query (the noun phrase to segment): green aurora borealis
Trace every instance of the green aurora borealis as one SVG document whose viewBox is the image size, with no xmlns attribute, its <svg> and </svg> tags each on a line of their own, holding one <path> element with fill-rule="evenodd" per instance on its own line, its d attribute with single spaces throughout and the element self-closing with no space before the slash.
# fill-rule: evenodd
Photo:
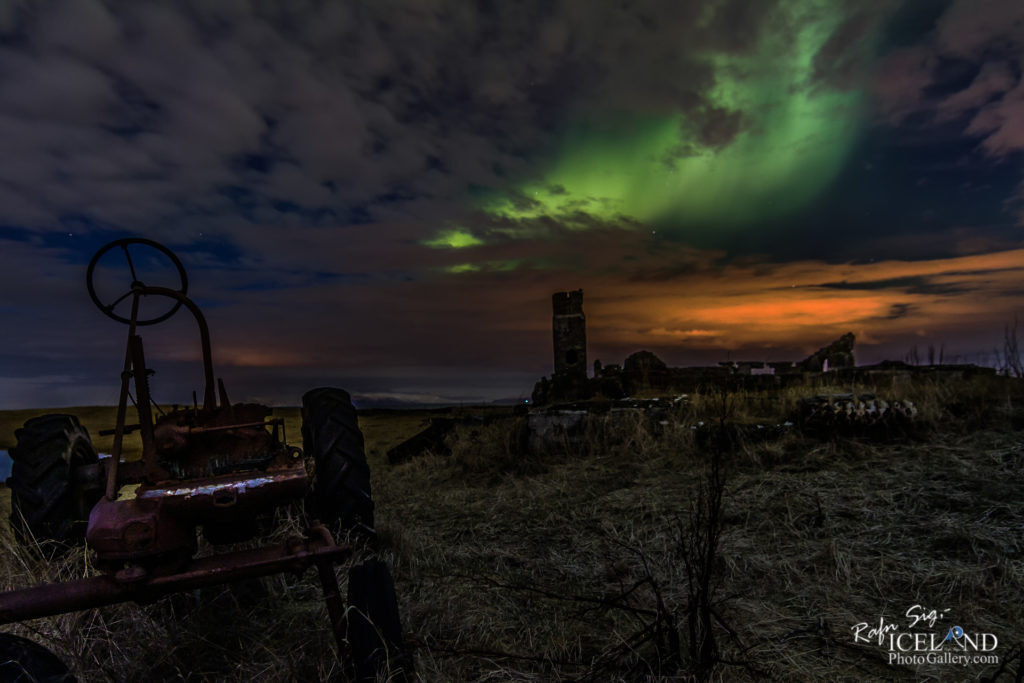
<svg viewBox="0 0 1024 683">
<path fill-rule="evenodd" d="M 552 163 L 537 177 L 524 179 L 515 196 L 487 193 L 479 205 L 489 215 L 515 221 L 547 217 L 558 219 L 570 229 L 584 222 L 576 220 L 581 214 L 604 221 L 633 220 L 662 230 L 682 240 L 698 231 L 730 232 L 756 228 L 760 222 L 781 219 L 807 205 L 835 179 L 856 139 L 862 115 L 862 93 L 856 90 L 838 91 L 816 81 L 814 57 L 843 19 L 827 1 L 789 3 L 770 30 L 763 31 L 757 46 L 748 57 L 709 52 L 703 57 L 713 69 L 715 84 L 699 112 L 635 113 L 623 102 L 619 110 L 594 111 L 567 127 Z M 457 248 L 479 243 L 469 232 L 447 230 L 427 245 Z M 731 128 L 710 141 L 698 128 L 715 124 L 716 116 Z"/>
</svg>

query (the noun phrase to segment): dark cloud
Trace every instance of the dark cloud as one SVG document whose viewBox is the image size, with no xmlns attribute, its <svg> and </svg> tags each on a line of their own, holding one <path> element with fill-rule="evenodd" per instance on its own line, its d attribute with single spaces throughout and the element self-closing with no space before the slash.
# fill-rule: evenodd
<svg viewBox="0 0 1024 683">
<path fill-rule="evenodd" d="M 724 148 L 734 141 L 740 134 L 750 126 L 750 119 L 744 112 L 710 105 L 695 108 L 681 123 L 680 139 L 686 141 L 671 149 L 661 161 L 674 169 L 676 160 L 699 155 L 708 151 L 716 151 Z"/>
<path fill-rule="evenodd" d="M 434 216 L 432 202 L 462 200 L 469 184 L 502 188 L 528 173 L 550 153 L 555 136 L 576 117 L 622 106 L 637 112 L 693 111 L 700 140 L 711 147 L 729 142 L 740 129 L 742 114 L 706 109 L 706 94 L 715 83 L 709 65 L 697 55 L 706 48 L 751 49 L 772 3 L 565 3 L 472 4 L 461 2 L 412 3 L 220 2 L 110 4 L 96 0 L 69 0 L 8 7 L 0 22 L 8 37 L 0 51 L 0 216 L 19 225 L 53 229 L 63 214 L 76 212 L 132 230 L 177 230 L 185 217 L 196 228 L 214 229 L 241 207 L 252 223 L 278 223 L 287 206 L 322 211 L 341 222 L 352 221 L 356 206 L 374 219 L 400 212 L 421 217 Z"/>
<path fill-rule="evenodd" d="M 956 294 L 970 291 L 975 283 L 936 282 L 935 278 L 927 276 L 913 276 L 887 279 L 851 282 L 844 281 L 832 282 L 810 285 L 811 288 L 821 288 L 841 290 L 851 290 L 876 291 L 895 290 L 905 292 L 909 294 L 932 295 L 945 295 Z M 943 273 L 944 278 L 957 273 Z"/>
<path fill-rule="evenodd" d="M 913 304 L 901 303 L 891 305 L 889 313 L 886 317 L 892 320 L 897 320 L 906 317 L 914 311 L 914 307 Z"/>
<path fill-rule="evenodd" d="M 906 229 L 902 232 L 892 229 L 886 235 L 884 228 L 864 234 L 862 239 L 842 250 L 842 254 L 836 254 L 835 260 L 851 261 L 857 263 L 866 263 L 891 258 L 914 260 L 936 259 L 952 255 L 962 255 L 988 253 L 1013 249 L 1021 245 L 1019 227 L 1007 219 L 997 224 L 987 222 L 977 226 L 960 225 L 948 228 L 927 229 L 919 226 L 912 230 Z"/>
<path fill-rule="evenodd" d="M 956 0 L 937 19 L 925 41 L 903 46 L 889 53 L 878 67 L 875 87 L 882 113 L 891 123 L 902 123 L 915 116 L 927 122 L 941 123 L 955 119 L 965 119 L 963 132 L 978 139 L 981 149 L 996 158 L 1024 150 L 1024 82 L 1021 77 L 1024 60 L 1024 4 L 999 0 Z"/>
<path fill-rule="evenodd" d="M 708 271 L 706 262 L 698 258 L 687 261 L 679 261 L 647 270 L 643 269 L 636 269 L 630 277 L 631 282 L 648 282 L 671 281 L 677 280 L 683 277 L 691 276 Z"/>
<path fill-rule="evenodd" d="M 0 171 L 0 217 L 13 224 L 54 229 L 69 212 L 129 230 L 175 234 L 219 230 L 235 234 L 239 214 L 249 223 L 277 225 L 321 221 L 343 224 L 409 218 L 436 220 L 448 217 L 472 185 L 510 190 L 518 179 L 532 176 L 558 151 L 557 138 L 575 121 L 620 110 L 642 113 L 683 112 L 683 128 L 696 145 L 718 150 L 751 126 L 749 112 L 712 105 L 708 98 L 716 77 L 704 55 L 711 51 L 751 53 L 767 29 L 780 41 L 795 33 L 801 16 L 783 3 L 726 0 L 691 3 L 533 2 L 512 4 L 427 3 L 219 2 L 110 4 L 96 0 L 52 1 L 8 5 L 0 19 Z M 893 53 L 878 79 L 886 112 L 897 119 L 921 107 L 941 55 L 984 62 L 977 78 L 960 92 L 948 94 L 938 107 L 949 116 L 974 112 L 966 127 L 994 155 L 1018 148 L 1018 67 L 1012 59 L 989 64 L 983 47 L 997 39 L 1004 55 L 1018 55 L 1019 11 L 990 1 L 974 12 L 957 2 L 941 18 L 928 43 Z M 845 17 L 814 58 L 814 78 L 833 87 L 854 87 L 870 55 L 867 39 L 889 6 L 874 2 L 839 6 Z M 675 156 L 695 153 L 684 145 Z"/>
<path fill-rule="evenodd" d="M 708 47 L 732 53 L 743 54 L 750 50 L 758 41 L 767 23 L 780 20 L 779 10 L 783 3 L 779 0 L 765 0 L 761 2 L 748 2 L 744 0 L 720 0 L 709 3 L 702 19 L 702 28 L 707 38 Z"/>
<path fill-rule="evenodd" d="M 857 89 L 861 87 L 870 68 L 874 57 L 870 49 L 870 37 L 884 18 L 884 5 L 877 2 L 869 2 L 855 8 L 835 30 L 814 56 L 814 65 L 813 74 L 816 81 L 841 90 Z"/>
</svg>

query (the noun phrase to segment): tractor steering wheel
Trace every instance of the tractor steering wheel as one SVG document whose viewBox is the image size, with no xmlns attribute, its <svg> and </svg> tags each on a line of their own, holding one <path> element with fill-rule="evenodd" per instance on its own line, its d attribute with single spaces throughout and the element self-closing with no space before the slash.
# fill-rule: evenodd
<svg viewBox="0 0 1024 683">
<path fill-rule="evenodd" d="M 169 248 L 152 240 L 141 238 L 127 238 L 114 241 L 100 248 L 89 263 L 86 276 L 89 295 L 98 308 L 107 316 L 121 323 L 131 324 L 132 320 L 115 312 L 114 308 L 134 295 L 145 296 L 146 284 L 139 278 L 129 249 L 129 245 L 137 245 L 158 251 L 169 260 L 177 272 L 178 286 L 164 288 L 173 290 L 184 297 L 187 293 L 187 277 L 183 266 L 180 261 Z M 104 304 L 97 294 L 94 284 L 94 270 L 105 254 L 119 247 L 124 254 L 131 280 L 129 290 L 108 304 Z M 171 308 L 159 316 L 134 321 L 138 325 L 152 325 L 168 319 L 182 306 L 183 298 L 175 298 Z"/>
</svg>

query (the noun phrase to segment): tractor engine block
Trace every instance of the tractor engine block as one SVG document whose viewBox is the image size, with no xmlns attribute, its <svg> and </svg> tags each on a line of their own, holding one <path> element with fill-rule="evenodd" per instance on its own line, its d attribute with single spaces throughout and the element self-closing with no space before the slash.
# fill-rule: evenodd
<svg viewBox="0 0 1024 683">
<path fill-rule="evenodd" d="M 158 419 L 154 426 L 153 435 L 155 452 L 160 465 L 173 479 L 192 479 L 253 470 L 265 470 L 277 457 L 286 458 L 289 452 L 276 433 L 282 421 L 271 422 L 275 433 L 268 433 L 265 420 L 271 413 L 271 409 L 261 404 L 237 404 L 229 407 L 220 407 L 210 411 L 176 410 Z"/>
</svg>

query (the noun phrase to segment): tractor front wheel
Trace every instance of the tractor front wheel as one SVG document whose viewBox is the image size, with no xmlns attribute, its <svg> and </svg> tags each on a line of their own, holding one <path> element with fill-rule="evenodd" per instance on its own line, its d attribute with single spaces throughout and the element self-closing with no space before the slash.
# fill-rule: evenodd
<svg viewBox="0 0 1024 683">
<path fill-rule="evenodd" d="M 355 672 L 357 681 L 377 681 L 381 675 L 390 681 L 406 681 L 413 675 L 413 669 L 411 659 L 404 647 L 394 583 L 387 564 L 379 560 L 371 559 L 350 568 L 348 588 L 347 638 L 351 648 Z"/>
<path fill-rule="evenodd" d="M 356 412 L 348 393 L 339 389 L 322 388 L 309 391 L 303 397 L 303 446 L 305 454 L 313 458 L 315 470 L 312 495 L 313 514 L 334 530 L 355 530 L 373 534 L 374 519 L 370 485 L 370 471 L 365 457 L 363 436 L 358 426 Z"/>
<path fill-rule="evenodd" d="M 70 673 L 68 668 L 56 655 L 46 648 L 28 639 L 9 633 L 0 633 L 0 681 L 34 681 L 40 683 L 62 683 L 75 680 Z"/>
</svg>

